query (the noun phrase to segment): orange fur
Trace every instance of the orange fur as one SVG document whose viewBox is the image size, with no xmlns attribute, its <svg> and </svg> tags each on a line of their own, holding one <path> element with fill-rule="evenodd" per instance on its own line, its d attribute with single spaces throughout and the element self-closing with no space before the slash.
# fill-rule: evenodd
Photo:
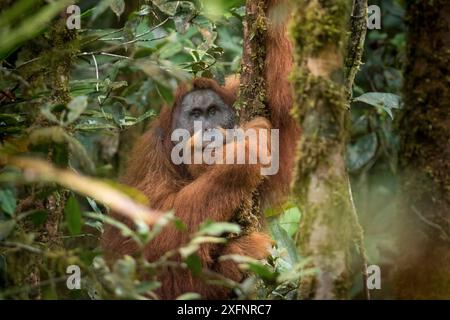
<svg viewBox="0 0 450 320">
<path fill-rule="evenodd" d="M 191 235 L 206 218 L 215 221 L 230 221 L 243 201 L 262 183 L 261 199 L 265 205 L 274 205 L 280 203 L 288 193 L 293 168 L 295 147 L 299 134 L 299 129 L 289 113 L 293 101 L 292 90 L 287 78 L 292 66 L 291 43 L 287 40 L 285 22 L 280 24 L 270 19 L 267 40 L 266 75 L 268 99 L 268 106 L 271 112 L 270 116 L 273 127 L 280 130 L 280 168 L 279 173 L 263 180 L 259 165 L 213 165 L 199 170 L 182 165 L 176 166 L 170 160 L 170 150 L 173 145 L 170 139 L 171 123 L 185 95 L 191 90 L 188 85 L 181 85 L 176 92 L 174 105 L 172 109 L 165 108 L 143 136 L 137 142 L 130 157 L 126 172 L 121 181 L 140 190 L 149 198 L 151 208 L 163 211 L 173 210 L 187 227 L 187 232 L 180 232 L 172 226 L 166 227 L 145 249 L 146 258 L 153 262 L 169 250 L 175 249 L 186 243 Z M 261 233 L 253 233 L 232 239 L 225 245 L 206 244 L 201 246 L 198 254 L 204 267 L 215 271 L 236 281 L 240 281 L 246 276 L 233 261 L 219 261 L 218 257 L 225 254 L 243 254 L 259 259 L 266 258 L 271 241 L 269 236 Z M 205 298 L 227 298 L 230 290 L 207 284 L 185 270 L 166 268 L 159 273 L 158 277 L 162 284 L 159 294 L 162 299 L 174 298 L 185 292 L 197 292 Z M 137 248 L 130 239 L 124 239 L 116 228 L 108 226 L 102 238 L 102 247 L 115 258 L 127 254 L 133 254 Z M 200 78 L 193 81 L 192 89 L 212 89 L 230 106 L 235 102 L 239 85 L 238 78 L 227 79 L 225 87 L 221 87 L 214 80 Z M 256 119 L 244 125 L 244 128 L 271 128 L 268 120 Z M 268 14 L 269 18 L 273 16 L 272 9 L 280 5 L 286 6 L 287 0 L 268 0 L 269 7 Z M 253 148 L 247 143 L 245 148 Z M 231 144 L 224 147 L 236 147 Z"/>
</svg>

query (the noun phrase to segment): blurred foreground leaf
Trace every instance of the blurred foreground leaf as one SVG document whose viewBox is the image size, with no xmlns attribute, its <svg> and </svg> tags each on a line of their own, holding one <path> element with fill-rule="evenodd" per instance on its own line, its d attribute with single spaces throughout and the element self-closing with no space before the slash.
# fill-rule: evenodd
<svg viewBox="0 0 450 320">
<path fill-rule="evenodd" d="M 0 59 L 5 58 L 10 52 L 10 51 L 23 42 L 36 36 L 42 31 L 51 20 L 54 17 L 69 4 L 73 1 L 65 0 L 54 1 L 44 6 L 34 14 L 27 12 L 38 1 L 32 0 L 22 0 L 20 1 L 16 1 L 14 5 L 0 14 L 0 36 L 2 40 L 2 44 L 0 48 Z M 28 17 L 21 22 L 19 16 L 24 16 Z"/>
<path fill-rule="evenodd" d="M 150 225 L 154 224 L 159 219 L 160 214 L 134 201 L 128 196 L 107 184 L 92 178 L 89 178 L 68 170 L 58 169 L 54 167 L 45 161 L 19 157 L 7 158 L 7 163 L 23 170 L 23 177 L 29 182 L 41 182 L 56 183 L 68 189 L 83 195 L 88 196 L 109 207 L 116 212 L 121 214 L 133 221 L 141 221 Z"/>
</svg>

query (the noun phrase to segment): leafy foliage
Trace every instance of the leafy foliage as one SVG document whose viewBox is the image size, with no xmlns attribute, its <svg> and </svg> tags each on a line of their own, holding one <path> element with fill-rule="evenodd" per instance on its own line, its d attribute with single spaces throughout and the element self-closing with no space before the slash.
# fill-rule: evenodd
<svg viewBox="0 0 450 320">
<path fill-rule="evenodd" d="M 186 227 L 169 212 L 150 228 L 142 220 L 136 219 L 133 228 L 111 218 L 106 214 L 127 200 L 138 211 L 147 205 L 145 197 L 137 191 L 114 182 L 121 173 L 132 142 L 142 133 L 147 123 L 157 115 L 162 106 L 173 102 L 172 93 L 179 83 L 195 76 L 213 77 L 222 82 L 227 75 L 239 72 L 242 44 L 243 0 L 220 0 L 172 1 L 166 0 L 128 1 L 120 0 L 78 0 L 81 11 L 81 30 L 66 29 L 64 11 L 69 1 L 7 0 L 0 3 L 0 34 L 2 41 L 0 52 L 0 271 L 0 298 L 116 298 L 139 299 L 157 298 L 154 292 L 160 285 L 153 277 L 143 281 L 139 274 L 155 275 L 160 267 L 168 264 L 171 256 L 179 254 L 184 258 L 179 267 L 190 269 L 194 274 L 233 288 L 239 298 L 296 299 L 298 278 L 318 270 L 308 269 L 308 259 L 297 250 L 298 227 L 304 217 L 297 206 L 289 202 L 280 210 L 272 208 L 267 211 L 270 231 L 275 243 L 270 259 L 263 263 L 241 256 L 227 256 L 254 274 L 242 283 L 235 283 L 202 269 L 196 251 L 205 242 L 224 243 L 228 233 L 238 234 L 241 230 L 235 224 L 206 222 L 185 246 L 168 253 L 158 261 L 149 263 L 140 252 L 132 257 L 127 256 L 110 265 L 98 247 L 98 240 L 106 224 L 112 224 L 142 248 L 157 235 L 166 224 L 172 223 L 182 231 Z M 402 78 L 400 71 L 405 42 L 401 6 L 394 1 L 383 1 L 383 30 L 368 32 L 365 62 L 357 78 L 352 107 L 351 141 L 348 150 L 348 165 L 355 190 L 356 205 L 363 218 L 371 263 L 389 264 L 387 251 L 394 246 L 387 232 L 393 220 L 392 199 L 395 193 L 398 142 L 393 127 L 400 101 Z M 83 274 L 81 290 L 68 290 L 65 284 L 67 265 L 80 265 Z M 198 299 L 197 293 L 187 293 L 179 299 Z M 52 166 L 42 166 L 40 160 L 48 161 Z M 356 296 L 362 288 L 354 288 Z M 25 158 L 27 165 L 18 165 Z M 365 203 L 377 204 L 369 207 Z"/>
<path fill-rule="evenodd" d="M 143 267 L 154 274 L 157 266 L 168 262 L 161 261 L 151 264 L 141 257 L 126 257 L 112 266 L 105 263 L 98 249 L 98 239 L 105 224 L 113 224 L 142 247 L 158 234 L 166 223 L 173 223 L 182 227 L 170 214 L 151 228 L 137 220 L 133 229 L 104 215 L 121 201 L 145 202 L 145 197 L 125 186 L 110 182 L 118 177 L 133 139 L 142 132 L 147 122 L 157 115 L 162 105 L 172 103 L 172 93 L 178 84 L 197 75 L 222 79 L 228 74 L 238 71 L 242 45 L 241 31 L 242 1 L 222 1 L 212 5 L 207 1 L 126 1 L 121 0 L 81 1 L 81 30 L 67 30 L 63 15 L 58 16 L 68 5 L 67 1 L 56 1 L 50 4 L 36 0 L 32 1 L 6 1 L 1 6 L 0 32 L 2 39 L 0 79 L 2 112 L 0 116 L 0 149 L 3 166 L 0 173 L 0 230 L 2 266 L 10 271 L 1 274 L 1 297 L 65 297 L 74 295 L 91 297 L 154 298 L 152 291 L 160 285 L 156 281 L 142 282 L 138 275 Z M 181 266 L 200 272 L 195 253 L 201 243 L 226 241 L 219 236 L 224 232 L 239 232 L 237 225 L 221 224 L 206 224 L 189 244 L 179 250 L 187 261 Z M 64 287 L 65 266 L 76 263 L 82 268 L 84 289 L 77 293 L 70 292 Z M 65 168 L 96 177 L 102 182 L 56 169 Z M 35 161 L 30 158 L 38 158 L 53 162 L 54 168 Z M 18 168 L 18 164 L 25 155 L 29 159 Z M 37 277 L 36 283 L 28 281 L 28 277 Z M 26 258 L 27 262 L 21 265 L 18 259 Z"/>
<path fill-rule="evenodd" d="M 2 112 L 0 116 L 1 162 L 6 165 L 0 170 L 0 216 L 1 298 L 115 298 L 138 299 L 158 298 L 154 292 L 160 285 L 153 277 L 143 281 L 141 274 L 155 275 L 161 266 L 174 263 L 169 258 L 180 253 L 183 260 L 179 267 L 189 269 L 196 275 L 233 288 L 239 297 L 254 297 L 256 286 L 264 281 L 267 286 L 261 297 L 273 295 L 279 285 L 278 277 L 299 262 L 293 239 L 300 217 L 298 209 L 292 206 L 280 217 L 281 229 L 274 220 L 272 231 L 278 245 L 273 260 L 265 264 L 240 256 L 224 257 L 236 261 L 254 275 L 240 285 L 202 268 L 196 252 L 204 242 L 223 243 L 227 234 L 239 234 L 241 228 L 234 224 L 205 222 L 189 243 L 166 254 L 158 261 L 148 263 L 140 250 L 134 257 L 126 256 L 112 264 L 107 263 L 97 244 L 105 224 L 112 224 L 142 249 L 170 222 L 181 230 L 187 229 L 170 212 L 150 227 L 136 216 L 132 228 L 106 215 L 109 210 L 121 208 L 124 201 L 134 201 L 132 208 L 138 210 L 147 200 L 137 191 L 111 181 L 118 177 L 133 139 L 142 132 L 147 122 L 157 115 L 162 105 L 172 103 L 172 93 L 179 83 L 195 76 L 212 77 L 223 81 L 225 76 L 239 71 L 242 48 L 242 21 L 244 1 L 173 1 L 155 0 L 146 2 L 117 0 L 85 1 L 77 3 L 81 8 L 81 30 L 67 30 L 65 20 L 56 14 L 66 7 L 64 1 L 46 5 L 41 1 L 24 1 L 5 3 L 2 8 L 0 30 L 2 40 L 0 79 Z M 72 264 L 80 266 L 83 275 L 81 290 L 70 291 L 65 287 L 66 267 Z M 196 293 L 187 293 L 179 299 L 199 299 Z M 12 22 L 19 18 L 21 23 L 11 34 Z M 32 28 L 33 32 L 21 38 L 14 35 L 27 33 Z M 38 159 L 52 162 L 51 167 Z"/>
<path fill-rule="evenodd" d="M 400 221 L 396 206 L 396 202 L 398 194 L 398 160 L 399 140 L 396 128 L 398 121 L 399 112 L 402 107 L 401 93 L 403 81 L 402 67 L 403 69 L 406 43 L 405 36 L 406 30 L 403 22 L 404 12 L 404 1 L 390 0 L 377 0 L 369 3 L 380 6 L 382 13 L 382 29 L 368 31 L 365 45 L 364 64 L 357 76 L 354 89 L 355 98 L 352 107 L 351 139 L 347 152 L 347 164 L 351 174 L 351 178 L 356 207 L 363 225 L 366 247 L 369 260 L 369 264 L 376 264 L 383 268 L 392 268 L 392 257 L 401 254 L 396 247 L 395 240 L 397 234 L 404 222 Z M 357 280 L 352 291 L 354 297 L 362 297 L 362 288 Z M 374 298 L 383 297 L 379 291 L 370 292 Z M 387 288 L 383 294 L 389 296 Z M 360 276 L 355 273 L 355 279 Z"/>
</svg>

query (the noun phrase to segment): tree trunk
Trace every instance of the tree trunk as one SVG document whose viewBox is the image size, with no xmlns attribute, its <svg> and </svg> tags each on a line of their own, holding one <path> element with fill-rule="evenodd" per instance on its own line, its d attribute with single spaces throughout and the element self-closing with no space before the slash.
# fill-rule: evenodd
<svg viewBox="0 0 450 320">
<path fill-rule="evenodd" d="M 302 129 L 300 141 L 297 152 L 297 165 L 293 191 L 303 213 L 299 237 L 299 247 L 302 255 L 312 258 L 311 265 L 319 270 L 316 275 L 301 278 L 299 290 L 299 299 L 344 299 L 349 297 L 351 270 L 350 271 L 351 250 L 356 240 L 362 250 L 362 233 L 354 207 L 346 167 L 345 157 L 348 131 L 349 99 L 355 73 L 360 63 L 362 44 L 366 28 L 361 28 L 361 22 L 356 30 L 352 23 L 352 31 L 360 33 L 352 36 L 348 50 L 350 54 L 344 66 L 344 58 L 347 41 L 348 20 L 342 17 L 350 17 L 350 4 L 348 0 L 328 1 L 304 0 L 296 3 L 291 30 L 295 48 L 295 60 L 296 66 L 292 75 L 295 93 L 294 113 Z M 366 13 L 367 5 L 353 7 Z"/>
<path fill-rule="evenodd" d="M 418 0 L 407 2 L 407 22 L 409 29 L 404 91 L 405 108 L 399 127 L 402 137 L 402 204 L 401 208 L 402 222 L 405 227 L 399 241 L 403 259 L 398 261 L 397 268 L 394 278 L 394 294 L 397 298 L 422 299 L 450 298 L 450 250 L 449 246 L 450 224 L 450 97 L 450 8 L 447 1 L 441 0 L 435 1 Z"/>
<path fill-rule="evenodd" d="M 239 117 L 241 121 L 247 121 L 255 117 L 268 115 L 266 100 L 265 60 L 266 58 L 266 37 L 267 27 L 265 11 L 266 11 L 266 0 L 247 0 L 246 5 L 246 14 L 244 22 L 243 53 L 241 68 L 239 96 L 235 106 Z M 250 198 L 245 199 L 237 213 L 236 220 L 241 226 L 244 233 L 262 229 L 262 217 L 261 206 L 259 200 L 259 190 L 255 190 Z"/>
<path fill-rule="evenodd" d="M 247 121 L 257 116 L 268 116 L 266 105 L 266 82 L 264 77 L 266 53 L 266 37 L 267 27 L 265 11 L 266 11 L 266 0 L 248 0 L 246 4 L 246 14 L 244 22 L 243 52 L 241 69 L 239 98 L 237 102 L 237 109 L 241 120 Z"/>
</svg>

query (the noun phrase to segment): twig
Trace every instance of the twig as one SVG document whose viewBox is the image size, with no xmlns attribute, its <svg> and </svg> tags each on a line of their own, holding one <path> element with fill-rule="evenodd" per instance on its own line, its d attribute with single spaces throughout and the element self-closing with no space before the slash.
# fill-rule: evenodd
<svg viewBox="0 0 450 320">
<path fill-rule="evenodd" d="M 143 40 L 138 38 L 140 38 L 151 33 L 151 32 L 160 27 L 167 22 L 170 18 L 171 17 L 168 17 L 157 25 L 144 32 L 140 34 L 136 35 L 134 39 L 120 44 L 119 46 L 131 44 L 140 41 L 151 41 L 158 40 L 164 38 L 164 37 L 157 38 L 153 39 L 145 39 Z M 116 38 L 104 39 L 101 40 L 105 41 L 115 41 L 124 40 L 124 37 L 117 37 Z"/>
<path fill-rule="evenodd" d="M 16 247 L 18 248 L 27 250 L 33 253 L 39 254 L 43 251 L 39 249 L 22 243 L 14 242 L 3 241 L 2 244 L 2 245 L 12 247 Z"/>
<path fill-rule="evenodd" d="M 157 25 L 142 33 L 137 35 L 136 36 L 133 40 L 128 41 L 112 47 L 95 54 L 112 55 L 104 51 L 113 51 L 117 49 L 122 46 L 134 43 L 140 41 L 153 41 L 158 40 L 164 38 L 164 37 L 157 38 L 153 39 L 145 39 L 143 40 L 138 38 L 140 38 L 151 33 L 151 32 L 165 24 L 167 21 L 171 19 L 171 17 L 168 17 Z M 95 39 L 90 40 L 83 44 L 82 43 L 82 47 L 88 44 L 98 40 L 102 40 L 102 37 L 113 34 L 118 32 L 123 31 L 123 29 L 119 29 L 101 36 Z M 122 40 L 125 38 L 123 37 L 116 37 L 118 38 L 106 39 L 103 41 L 109 41 L 113 39 L 116 40 Z M 126 56 L 113 55 L 111 56 L 115 56 L 123 58 Z M 129 57 L 126 58 L 130 59 Z"/>
<path fill-rule="evenodd" d="M 114 57 L 123 59 L 127 59 L 131 60 L 133 59 L 127 56 L 120 55 L 107 52 L 99 51 L 96 52 L 83 52 L 77 55 L 78 57 L 82 56 L 95 55 L 102 55 Z"/>
<path fill-rule="evenodd" d="M 21 64 L 16 67 L 18 69 L 28 64 L 36 61 L 41 59 L 41 57 L 36 57 Z"/>
<path fill-rule="evenodd" d="M 98 93 L 99 89 L 99 76 L 98 65 L 94 54 L 92 54 L 92 56 L 94 63 L 96 74 L 96 81 L 97 79 L 96 86 L 96 90 Z"/>
<path fill-rule="evenodd" d="M 367 28 L 367 13 L 368 7 L 367 0 L 353 0 L 352 14 L 350 20 L 350 37 L 348 41 L 347 54 L 345 61 L 345 88 L 347 95 L 347 100 L 348 106 L 350 106 L 354 81 L 360 66 L 364 49 L 364 45 Z M 347 174 L 348 190 L 351 206 L 354 228 L 357 234 L 356 244 L 358 248 L 361 258 L 363 261 L 362 272 L 364 293 L 367 300 L 370 300 L 370 293 L 367 284 L 368 273 L 367 275 L 368 258 L 365 250 L 364 243 L 363 229 L 359 221 L 357 212 L 353 197 L 350 180 Z"/>
<path fill-rule="evenodd" d="M 425 223 L 431 227 L 436 229 L 440 231 L 443 236 L 448 239 L 449 236 L 448 235 L 445 231 L 440 225 L 433 222 L 426 218 L 415 206 L 411 206 L 412 211 Z"/>
<path fill-rule="evenodd" d="M 81 43 L 81 47 L 83 47 L 88 44 L 89 44 L 98 40 L 102 40 L 103 37 L 114 34 L 120 32 L 124 31 L 122 27 L 121 29 L 115 30 L 111 32 L 105 34 L 96 38 L 92 39 L 89 40 L 82 44 Z"/>
<path fill-rule="evenodd" d="M 137 39 L 151 33 L 151 32 L 165 24 L 170 18 L 169 16 L 168 18 L 167 18 L 157 25 L 146 31 L 138 35 L 136 35 L 135 39 L 132 40 L 124 43 L 121 44 L 124 45 L 136 42 L 138 41 Z"/>
<path fill-rule="evenodd" d="M 0 67 L 1 71 L 7 75 L 5 76 L 9 76 L 19 81 L 23 85 L 28 88 L 29 86 L 30 88 L 30 83 L 22 77 L 21 76 L 14 73 L 8 69 L 6 68 Z"/>
<path fill-rule="evenodd" d="M 357 237 L 356 241 L 356 245 L 359 251 L 361 258 L 363 261 L 362 271 L 363 285 L 364 294 L 366 298 L 366 300 L 370 300 L 370 292 L 367 286 L 368 274 L 367 270 L 368 266 L 368 259 L 364 244 L 363 228 L 359 222 L 358 215 L 354 201 L 350 180 L 348 174 L 347 176 L 348 191 L 350 200 L 354 229 L 356 229 Z"/>
<path fill-rule="evenodd" d="M 352 14 L 350 20 L 350 37 L 348 41 L 347 54 L 345 61 L 346 72 L 345 79 L 345 88 L 347 93 L 349 105 L 352 97 L 352 89 L 356 74 L 357 73 L 362 62 L 361 61 L 364 49 L 364 45 L 367 28 L 367 13 L 368 7 L 367 0 L 353 0 Z"/>
</svg>

